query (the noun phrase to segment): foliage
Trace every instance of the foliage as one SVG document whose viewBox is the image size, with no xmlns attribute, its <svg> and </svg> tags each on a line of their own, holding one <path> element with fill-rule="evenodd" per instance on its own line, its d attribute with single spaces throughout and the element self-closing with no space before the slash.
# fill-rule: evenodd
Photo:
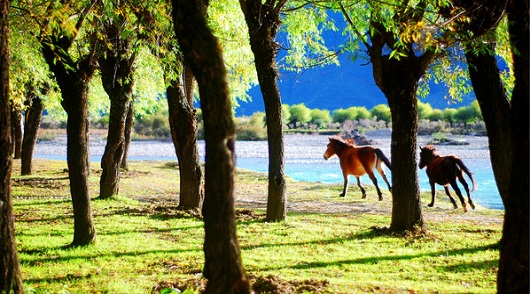
<svg viewBox="0 0 530 294">
<path fill-rule="evenodd" d="M 267 137 L 267 131 L 265 121 L 266 117 L 264 112 L 255 112 L 252 116 L 248 117 L 236 117 L 235 119 L 237 139 L 240 140 L 251 140 L 249 141 L 258 140 L 265 140 Z"/>
<path fill-rule="evenodd" d="M 381 104 L 374 106 L 370 111 L 372 117 L 376 117 L 378 120 L 382 120 L 386 122 L 386 123 L 390 123 L 391 121 L 391 115 L 390 108 L 385 104 Z"/>
<path fill-rule="evenodd" d="M 342 185 L 288 181 L 290 209 L 289 222 L 263 223 L 268 180 L 266 175 L 237 169 L 235 191 L 238 224 L 237 231 L 247 272 L 251 278 L 270 275 L 287 280 L 324 280 L 329 283 L 325 293 L 379 292 L 392 293 L 494 293 L 499 254 L 498 248 L 504 212 L 479 208 L 465 215 L 459 210 L 454 210 L 446 197 L 440 197 L 436 208 L 426 208 L 426 220 L 429 224 L 429 233 L 424 235 L 407 234 L 398 236 L 387 233 L 385 227 L 391 214 L 391 200 L 377 201 L 374 187 L 367 186 L 368 199 L 338 198 Z M 130 162 L 129 170 L 123 172 L 119 197 L 92 202 L 99 242 L 91 246 L 72 249 L 63 248 L 71 239 L 72 222 L 68 181 L 65 177 L 66 161 L 35 160 L 35 169 L 39 171 L 38 176 L 20 177 L 15 164 L 13 193 L 17 232 L 17 245 L 27 293 L 153 293 L 154 288 L 177 288 L 184 291 L 183 284 L 190 285 L 187 291 L 195 291 L 202 280 L 200 276 L 204 261 L 202 248 L 204 235 L 203 223 L 196 212 L 179 211 L 173 199 L 179 186 L 176 168 L 159 161 Z M 90 190 L 97 191 L 99 181 L 97 164 L 92 166 L 96 168 L 90 177 Z M 422 193 L 424 201 L 429 201 L 430 193 Z M 249 201 L 259 206 L 253 209 L 246 206 Z"/>
<path fill-rule="evenodd" d="M 223 49 L 223 57 L 227 70 L 227 78 L 229 83 L 230 95 L 234 109 L 239 106 L 238 101 L 246 101 L 251 98 L 247 93 L 253 86 L 257 84 L 257 75 L 254 63 L 254 56 L 251 50 L 248 40 L 248 29 L 238 1 L 222 0 L 224 1 L 211 1 L 208 8 L 209 24 L 217 37 Z"/>
<path fill-rule="evenodd" d="M 319 109 L 312 109 L 310 114 L 311 118 L 310 122 L 317 125 L 320 128 L 324 127 L 324 126 L 332 121 L 331 115 L 329 110 L 323 109 L 325 110 Z"/>
<path fill-rule="evenodd" d="M 289 124 L 293 124 L 296 129 L 297 123 L 306 123 L 310 121 L 311 119 L 311 111 L 306 105 L 302 103 L 290 106 L 289 110 L 290 116 L 290 120 Z"/>
<path fill-rule="evenodd" d="M 371 118 L 371 113 L 363 106 L 354 106 L 346 109 L 342 109 L 334 110 L 333 113 L 333 121 L 341 123 L 347 120 L 356 120 L 367 119 Z"/>
<path fill-rule="evenodd" d="M 338 48 L 328 48 L 325 43 L 324 36 L 325 32 L 330 31 L 337 31 L 338 29 L 331 20 L 329 15 L 330 11 L 326 9 L 312 5 L 302 6 L 296 1 L 287 3 L 281 29 L 286 33 L 286 37 L 285 44 L 281 45 L 286 48 L 286 54 L 284 58 L 280 60 L 280 64 L 287 70 L 300 71 L 305 68 L 334 64 L 338 65 Z"/>
</svg>

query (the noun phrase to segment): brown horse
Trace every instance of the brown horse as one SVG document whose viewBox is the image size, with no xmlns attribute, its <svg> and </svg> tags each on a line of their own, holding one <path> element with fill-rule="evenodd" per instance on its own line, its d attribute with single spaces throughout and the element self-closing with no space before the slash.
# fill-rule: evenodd
<svg viewBox="0 0 530 294">
<path fill-rule="evenodd" d="M 343 191 L 339 196 L 345 196 L 348 188 L 348 176 L 353 174 L 356 178 L 358 187 L 362 190 L 362 198 L 366 198 L 366 194 L 359 177 L 367 173 L 376 188 L 380 201 L 383 199 L 382 194 L 378 186 L 376 178 L 373 171 L 374 166 L 387 184 L 390 191 L 391 191 L 391 187 L 381 166 L 381 161 L 383 161 L 388 168 L 391 169 L 390 162 L 387 157 L 383 154 L 381 150 L 372 146 L 355 146 L 345 141 L 339 137 L 330 137 L 329 140 L 331 142 L 327 145 L 327 149 L 324 154 L 324 159 L 328 159 L 336 154 L 339 158 L 344 180 L 344 186 Z"/>
<path fill-rule="evenodd" d="M 436 196 L 435 183 L 443 186 L 447 195 L 450 199 L 455 209 L 458 208 L 457 204 L 449 191 L 448 185 L 452 185 L 451 186 L 458 196 L 463 206 L 464 212 L 467 212 L 466 204 L 461 192 L 456 182 L 457 178 L 463 186 L 467 194 L 469 204 L 475 210 L 475 206 L 472 202 L 468 185 L 464 178 L 463 173 L 467 174 L 471 180 L 473 185 L 472 192 L 477 186 L 473 178 L 471 173 L 463 163 L 461 159 L 454 155 L 440 156 L 435 147 L 431 145 L 427 145 L 426 147 L 421 147 L 419 167 L 421 169 L 426 166 L 426 172 L 430 183 L 432 195 L 432 202 L 427 206 L 431 207 L 434 205 Z"/>
</svg>

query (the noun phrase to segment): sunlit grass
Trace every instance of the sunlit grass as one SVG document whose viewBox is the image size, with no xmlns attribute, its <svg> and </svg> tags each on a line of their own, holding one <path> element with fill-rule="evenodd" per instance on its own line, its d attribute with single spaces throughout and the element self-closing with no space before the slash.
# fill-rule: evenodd
<svg viewBox="0 0 530 294">
<path fill-rule="evenodd" d="M 341 293 L 379 292 L 387 293 L 494 293 L 499 252 L 497 244 L 501 237 L 502 211 L 479 208 L 464 215 L 461 209 L 453 210 L 447 200 L 439 199 L 436 208 L 423 208 L 428 230 L 424 235 L 397 235 L 386 232 L 391 220 L 390 210 L 391 198 L 388 191 L 384 191 L 385 201 L 377 201 L 373 188 L 368 186 L 368 199 L 360 199 L 359 191 L 352 187 L 348 197 L 338 197 L 342 186 L 288 181 L 288 195 L 290 211 L 286 222 L 264 223 L 267 180 L 262 174 L 239 170 L 236 176 L 236 197 L 257 199 L 258 205 L 238 221 L 238 235 L 244 265 L 250 277 L 273 275 L 287 281 L 320 280 L 329 282 L 326 293 Z M 73 217 L 64 162 L 37 160 L 35 176 L 21 177 L 15 173 L 13 191 L 18 249 L 26 289 L 31 293 L 150 293 L 158 284 L 200 279 L 204 262 L 203 247 L 204 230 L 202 220 L 177 211 L 178 197 L 178 169 L 169 167 L 161 162 L 133 162 L 121 181 L 120 196 L 107 200 L 96 200 L 99 174 L 94 164 L 90 180 L 93 212 L 97 235 L 97 243 L 88 247 L 69 249 L 64 248 L 72 241 Z M 330 208 L 332 204 L 355 205 L 349 210 L 323 213 L 314 210 Z M 21 185 L 28 178 L 42 179 L 27 185 Z"/>
</svg>

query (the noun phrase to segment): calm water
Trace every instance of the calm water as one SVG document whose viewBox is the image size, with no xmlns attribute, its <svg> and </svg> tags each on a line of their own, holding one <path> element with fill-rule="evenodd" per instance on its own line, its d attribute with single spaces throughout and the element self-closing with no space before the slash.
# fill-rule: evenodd
<svg viewBox="0 0 530 294">
<path fill-rule="evenodd" d="M 327 136 L 309 135 L 286 135 L 285 140 L 285 171 L 288 176 L 296 180 L 313 182 L 332 183 L 342 186 L 343 181 L 338 159 L 335 157 L 327 161 L 322 158 L 328 141 Z M 455 154 L 461 158 L 472 173 L 479 187 L 471 194 L 475 202 L 485 207 L 495 209 L 504 209 L 492 172 L 487 141 L 487 137 L 463 137 L 454 139 L 464 140 L 471 144 L 463 146 L 437 146 L 441 154 Z M 236 163 L 237 167 L 266 173 L 268 171 L 267 142 L 263 141 L 258 142 L 240 141 L 236 143 Z M 171 142 L 148 141 L 132 142 L 129 153 L 129 160 L 176 160 L 176 156 Z M 38 143 L 35 150 L 35 158 L 42 158 L 66 160 L 66 145 L 63 137 L 58 140 Z M 390 159 L 390 140 L 388 135 L 377 134 L 369 137 L 375 141 L 375 146 L 381 149 Z M 105 141 L 101 140 L 94 140 L 90 145 L 91 161 L 99 162 L 104 151 Z M 430 189 L 425 170 L 419 170 L 419 183 L 422 190 L 429 191 Z M 366 175 L 360 178 L 364 185 L 373 185 Z M 428 139 L 427 137 L 418 137 L 419 145 L 425 145 Z M 204 156 L 204 141 L 199 141 L 199 152 Z M 386 185 L 377 173 L 378 182 L 386 189 Z M 350 185 L 355 185 L 355 178 L 350 175 Z M 446 197 L 442 190 L 437 197 Z M 387 175 L 391 180 L 391 174 L 387 171 Z M 442 189 L 440 185 L 436 189 Z"/>
</svg>

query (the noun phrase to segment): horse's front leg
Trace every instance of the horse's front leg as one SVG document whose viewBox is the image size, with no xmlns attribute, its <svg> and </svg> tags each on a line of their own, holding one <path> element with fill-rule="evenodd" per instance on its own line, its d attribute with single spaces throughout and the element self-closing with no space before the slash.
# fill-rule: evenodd
<svg viewBox="0 0 530 294">
<path fill-rule="evenodd" d="M 428 207 L 433 207 L 434 205 L 436 196 L 435 183 L 434 181 L 430 180 L 431 192 L 432 197 L 431 202 L 432 203 L 428 204 Z"/>
<path fill-rule="evenodd" d="M 340 195 L 340 196 L 345 197 L 348 189 L 348 174 L 344 173 L 343 172 L 344 182 L 343 191 Z"/>
<path fill-rule="evenodd" d="M 366 192 L 364 188 L 361 183 L 360 177 L 358 176 L 356 176 L 357 182 L 357 184 L 360 189 L 362 193 L 362 199 L 366 198 Z"/>
</svg>

